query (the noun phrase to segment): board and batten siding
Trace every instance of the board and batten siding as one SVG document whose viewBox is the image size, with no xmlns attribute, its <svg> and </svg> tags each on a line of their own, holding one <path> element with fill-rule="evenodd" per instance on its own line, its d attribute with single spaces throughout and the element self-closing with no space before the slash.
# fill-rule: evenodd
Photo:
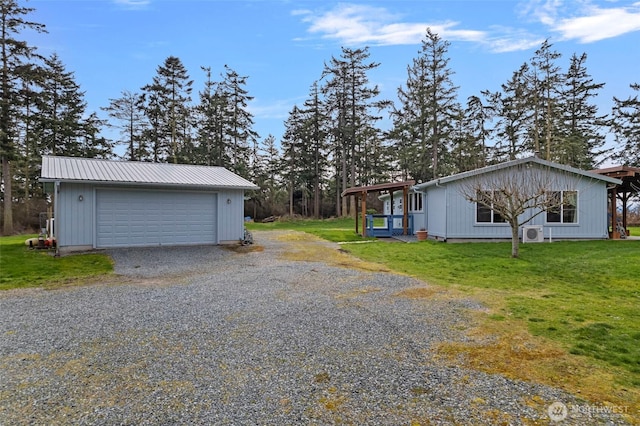
<svg viewBox="0 0 640 426">
<path fill-rule="evenodd" d="M 434 186 L 428 190 L 425 196 L 426 200 L 423 200 L 423 204 L 426 217 L 425 219 L 426 227 L 430 237 L 445 238 L 447 237 L 447 225 L 448 221 L 447 214 L 447 197 L 448 189 L 444 186 Z"/>
<path fill-rule="evenodd" d="M 544 212 L 536 216 L 524 226 L 533 225 L 540 225 L 544 227 L 544 234 L 545 238 L 581 239 L 586 238 L 592 239 L 607 238 L 607 198 L 606 182 L 582 176 L 558 173 L 558 187 L 548 190 L 578 190 L 578 222 L 570 224 L 546 223 L 546 216 Z M 488 239 L 496 239 L 511 238 L 511 229 L 508 224 L 492 224 L 476 223 L 476 204 L 465 199 L 461 191 L 464 184 L 464 180 L 447 183 L 446 209 L 438 209 L 439 214 L 445 211 L 447 215 L 446 230 L 446 238 L 457 239 L 477 238 Z M 531 216 L 535 213 L 530 211 L 524 214 L 525 218 Z M 436 188 L 429 189 L 429 197 Z M 433 217 L 429 217 L 431 228 Z"/>
<path fill-rule="evenodd" d="M 56 220 L 56 230 L 58 242 L 61 246 L 73 246 L 78 247 L 93 248 L 94 244 L 94 220 L 95 192 L 92 184 L 74 183 L 68 183 L 62 182 L 56 195 L 57 199 L 55 204 L 56 208 L 55 216 Z"/>
<path fill-rule="evenodd" d="M 220 190 L 218 193 L 218 233 L 219 243 L 225 243 L 236 242 L 244 238 L 244 191 L 240 190 Z"/>
<path fill-rule="evenodd" d="M 57 194 L 55 218 L 59 218 L 56 222 L 56 230 L 59 246 L 64 247 L 71 247 L 75 250 L 97 248 L 97 229 L 97 194 L 101 189 L 117 190 L 117 186 L 87 183 L 73 183 L 61 182 Z M 213 244 L 236 242 L 244 238 L 244 190 L 214 190 L 208 189 L 203 191 L 209 192 L 215 195 L 216 200 L 217 240 Z M 151 191 L 175 191 L 176 187 L 155 187 L 151 189 L 143 187 L 127 186 L 122 188 L 127 190 L 136 189 Z M 192 189 L 188 191 L 198 191 Z"/>
</svg>

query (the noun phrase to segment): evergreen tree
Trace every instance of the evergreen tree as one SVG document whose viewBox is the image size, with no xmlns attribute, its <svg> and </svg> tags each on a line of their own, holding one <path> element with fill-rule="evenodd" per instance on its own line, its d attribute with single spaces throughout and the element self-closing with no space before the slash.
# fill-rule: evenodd
<svg viewBox="0 0 640 426">
<path fill-rule="evenodd" d="M 289 195 L 289 215 L 293 217 L 295 198 L 294 200 L 295 191 L 302 186 L 302 181 L 301 177 L 304 164 L 301 161 L 305 127 L 303 113 L 297 106 L 294 106 L 285 124 L 285 131 L 281 142 L 282 150 L 282 176 Z"/>
<path fill-rule="evenodd" d="M 554 153 L 557 147 L 561 125 L 560 99 L 564 80 L 564 76 L 555 61 L 562 56 L 558 52 L 552 49 L 552 44 L 546 39 L 531 60 L 529 98 L 535 112 L 534 117 L 534 127 L 531 131 L 534 141 L 533 152 L 544 152 L 544 158 L 550 161 L 559 160 Z M 542 147 L 539 142 L 544 143 Z"/>
<path fill-rule="evenodd" d="M 157 68 L 157 73 L 150 84 L 143 87 L 145 106 L 145 111 L 150 128 L 145 134 L 152 147 L 154 161 L 170 161 L 176 163 L 180 160 L 180 154 L 190 142 L 191 128 L 189 117 L 192 86 L 193 81 L 189 79 L 188 72 L 179 58 L 170 55 L 162 65 Z M 185 162 L 185 158 L 181 158 L 182 162 Z"/>
<path fill-rule="evenodd" d="M 330 133 L 334 142 L 333 151 L 336 170 L 336 176 L 340 176 L 341 191 L 337 191 L 337 198 L 343 190 L 361 183 L 362 179 L 364 148 L 365 142 L 370 134 L 370 130 L 374 123 L 382 118 L 374 114 L 389 106 L 389 102 L 376 99 L 380 92 L 377 86 L 369 87 L 368 72 L 377 68 L 381 64 L 374 62 L 367 62 L 370 55 L 368 48 L 360 49 L 342 48 L 342 54 L 340 58 L 332 57 L 330 63 L 325 65 L 322 76 L 325 81 L 322 92 L 325 96 L 327 115 L 330 119 Z M 337 200 L 337 215 L 355 214 L 355 197 L 351 196 L 348 211 L 345 199 L 341 203 Z"/>
<path fill-rule="evenodd" d="M 109 99 L 110 103 L 108 107 L 102 108 L 115 123 L 111 122 L 111 126 L 120 130 L 121 139 L 117 143 L 126 147 L 124 158 L 133 161 L 142 161 L 150 158 L 142 136 L 146 126 L 146 121 L 142 107 L 142 95 L 125 90 L 121 93 L 121 97 L 116 99 Z"/>
<path fill-rule="evenodd" d="M 227 148 L 225 144 L 225 123 L 229 121 L 226 96 L 221 89 L 221 85 L 211 79 L 211 67 L 201 67 L 205 72 L 207 77 L 204 88 L 199 94 L 200 102 L 195 109 L 198 117 L 197 124 L 197 139 L 198 143 L 197 154 L 197 162 L 201 164 L 229 167 L 231 162 Z"/>
<path fill-rule="evenodd" d="M 15 124 L 19 121 L 20 110 L 19 93 L 25 73 L 29 71 L 31 58 L 35 55 L 35 49 L 26 42 L 17 38 L 22 30 L 28 29 L 40 32 L 45 32 L 44 25 L 29 21 L 25 18 L 35 9 L 18 6 L 17 0 L 0 0 L 0 26 L 1 36 L 0 57 L 1 64 L 0 85 L 0 159 L 2 164 L 3 212 L 3 233 L 7 235 L 13 233 L 13 201 L 14 195 L 12 189 L 13 178 L 12 163 L 17 157 L 18 131 Z"/>
<path fill-rule="evenodd" d="M 320 218 L 321 194 L 321 188 L 324 175 L 328 166 L 327 157 L 328 148 L 326 123 L 327 119 L 324 104 L 320 98 L 321 93 L 317 82 L 313 82 L 310 92 L 309 97 L 304 104 L 305 109 L 306 123 L 309 146 L 304 150 L 306 154 L 305 164 L 309 165 L 310 188 L 313 198 L 313 217 Z"/>
<path fill-rule="evenodd" d="M 614 156 L 625 164 L 640 167 L 640 98 L 637 93 L 635 96 L 630 96 L 626 99 L 620 99 L 614 96 L 614 106 L 612 112 L 612 116 L 611 127 L 615 135 L 616 140 L 620 147 L 619 152 Z M 640 84 L 635 83 L 630 85 L 631 89 L 636 92 L 640 92 Z"/>
<path fill-rule="evenodd" d="M 248 110 L 248 103 L 254 98 L 249 95 L 245 87 L 247 83 L 248 76 L 241 76 L 235 71 L 225 64 L 225 73 L 223 76 L 223 80 L 220 84 L 220 99 L 226 100 L 223 130 L 226 145 L 230 151 L 230 157 L 231 161 L 230 168 L 236 173 L 244 177 L 248 176 L 250 167 L 249 162 L 250 148 L 260 136 L 253 129 L 253 116 Z"/>
<path fill-rule="evenodd" d="M 449 68 L 448 48 L 450 43 L 442 39 L 428 28 L 417 57 L 413 59 L 412 65 L 407 68 L 407 77 L 406 88 L 398 88 L 398 97 L 402 106 L 394 116 L 395 133 L 410 138 L 404 146 L 410 152 L 403 157 L 414 159 L 409 166 L 410 173 L 417 181 L 424 181 L 447 174 L 453 170 L 447 162 L 450 147 L 448 146 L 459 107 L 456 100 L 458 87 L 454 85 L 451 78 L 454 72 Z"/>
<path fill-rule="evenodd" d="M 487 98 L 489 106 L 495 115 L 495 124 L 493 130 L 495 132 L 496 142 L 493 148 L 491 162 L 499 162 L 516 159 L 521 154 L 527 151 L 527 137 L 535 110 L 529 101 L 529 89 L 527 76 L 529 75 L 529 65 L 525 63 L 518 69 L 506 83 L 501 86 L 502 91 L 493 93 L 483 92 Z"/>
<path fill-rule="evenodd" d="M 40 141 L 40 150 L 42 154 L 72 156 L 83 156 L 81 141 L 84 135 L 84 129 L 82 123 L 86 107 L 84 96 L 75 80 L 74 73 L 66 70 L 65 66 L 57 55 L 53 54 L 50 58 L 44 60 L 45 77 L 41 84 L 41 91 L 38 100 L 38 134 Z"/>
<path fill-rule="evenodd" d="M 606 124 L 606 116 L 599 116 L 597 106 L 589 101 L 597 95 L 597 91 L 603 87 L 605 83 L 594 83 L 585 66 L 587 56 L 583 52 L 582 56 L 572 55 L 568 71 L 564 77 L 564 88 L 560 102 L 562 114 L 562 125 L 560 137 L 553 156 L 560 163 L 587 170 L 594 168 L 597 162 L 596 158 L 602 154 L 601 149 L 605 142 L 605 137 L 598 130 Z"/>
</svg>

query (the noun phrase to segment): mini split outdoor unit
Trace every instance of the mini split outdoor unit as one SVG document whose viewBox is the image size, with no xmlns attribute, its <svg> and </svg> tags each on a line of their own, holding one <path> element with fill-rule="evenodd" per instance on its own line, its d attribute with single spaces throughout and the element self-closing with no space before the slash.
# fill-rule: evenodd
<svg viewBox="0 0 640 426">
<path fill-rule="evenodd" d="M 523 243 L 541 242 L 545 241 L 544 240 L 543 226 L 524 226 L 523 229 L 522 239 Z"/>
</svg>

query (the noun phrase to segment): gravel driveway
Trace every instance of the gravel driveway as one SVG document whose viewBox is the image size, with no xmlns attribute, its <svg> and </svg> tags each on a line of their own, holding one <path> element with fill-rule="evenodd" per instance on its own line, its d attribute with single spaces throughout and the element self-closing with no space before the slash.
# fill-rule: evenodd
<svg viewBox="0 0 640 426">
<path fill-rule="evenodd" d="M 549 424 L 547 406 L 556 400 L 575 405 L 578 401 L 559 390 L 469 370 L 434 358 L 434 344 L 463 339 L 470 309 L 479 309 L 473 301 L 414 299 L 403 296 L 403 291 L 427 285 L 406 276 L 335 266 L 323 262 L 287 260 L 295 248 L 286 232 L 260 232 L 254 236 L 256 243 L 249 252 L 240 253 L 217 247 L 116 250 L 110 252 L 121 277 L 112 282 L 53 290 L 25 290 L 0 293 L 0 424 L 206 424 L 235 425 L 350 424 L 363 425 L 440 424 Z M 303 244 L 322 257 L 336 254 L 336 246 L 310 239 Z M 589 419 L 588 424 L 624 424 L 618 418 Z M 561 424 L 585 424 L 585 418 L 571 418 Z"/>
</svg>

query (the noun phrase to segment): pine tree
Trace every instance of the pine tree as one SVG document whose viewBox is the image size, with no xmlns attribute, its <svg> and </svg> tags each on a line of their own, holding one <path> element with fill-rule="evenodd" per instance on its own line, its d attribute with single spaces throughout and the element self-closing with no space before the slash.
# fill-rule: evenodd
<svg viewBox="0 0 640 426">
<path fill-rule="evenodd" d="M 614 96 L 614 106 L 612 112 L 612 116 L 611 127 L 614 133 L 620 148 L 615 157 L 624 162 L 624 164 L 640 167 L 640 97 L 637 93 L 635 96 L 630 96 L 626 99 L 620 99 Z M 635 83 L 630 85 L 631 89 L 636 92 L 640 93 L 640 84 Z"/>
<path fill-rule="evenodd" d="M 226 96 L 222 92 L 220 84 L 211 79 L 211 67 L 201 67 L 206 74 L 207 78 L 203 90 L 199 92 L 200 103 L 195 108 L 198 117 L 197 124 L 197 161 L 199 164 L 229 167 L 231 162 L 225 142 L 225 123 L 229 121 L 227 107 L 228 102 Z"/>
<path fill-rule="evenodd" d="M 417 57 L 413 59 L 412 65 L 407 68 L 407 78 L 406 87 L 397 89 L 401 107 L 394 115 L 394 124 L 397 133 L 410 138 L 404 146 L 409 152 L 405 157 L 414 159 L 408 170 L 415 180 L 424 181 L 447 174 L 452 171 L 446 160 L 449 155 L 449 143 L 453 130 L 453 126 L 459 107 L 456 100 L 458 87 L 454 85 L 451 78 L 454 72 L 449 68 L 448 48 L 450 43 L 442 39 L 428 28 Z"/>
<path fill-rule="evenodd" d="M 7 235 L 13 233 L 13 202 L 14 195 L 12 189 L 13 178 L 12 163 L 16 158 L 18 133 L 15 125 L 19 120 L 20 111 L 18 109 L 20 104 L 18 100 L 24 74 L 30 69 L 30 60 L 35 54 L 35 49 L 22 40 L 16 38 L 24 28 L 40 32 L 45 32 L 44 25 L 26 20 L 26 16 L 30 14 L 34 9 L 19 6 L 16 0 L 0 0 L 0 27 L 1 35 L 0 58 L 2 70 L 0 76 L 0 157 L 2 164 L 3 210 L 3 233 Z"/>
<path fill-rule="evenodd" d="M 281 142 L 282 150 L 282 176 L 289 195 L 289 215 L 292 217 L 295 211 L 294 205 L 295 201 L 295 192 L 301 185 L 302 181 L 301 176 L 301 172 L 304 165 L 301 160 L 305 127 L 304 118 L 301 110 L 295 105 L 290 113 L 285 125 L 285 131 Z"/>
<path fill-rule="evenodd" d="M 84 94 L 75 80 L 74 73 L 67 70 L 59 57 L 54 53 L 50 58 L 44 60 L 45 77 L 41 84 L 41 91 L 38 100 L 38 130 L 40 141 L 40 149 L 42 154 L 71 156 L 83 156 L 81 140 L 84 135 L 84 129 L 82 125 L 83 118 L 86 108 L 86 103 L 84 99 Z"/>
<path fill-rule="evenodd" d="M 605 83 L 594 83 L 585 66 L 587 56 L 584 52 L 581 56 L 572 55 L 569 68 L 564 77 L 564 87 L 560 101 L 562 116 L 562 125 L 560 137 L 553 156 L 560 163 L 583 169 L 589 170 L 595 167 L 597 163 L 597 159 L 602 153 L 601 149 L 605 142 L 605 136 L 598 130 L 606 125 L 606 116 L 599 116 L 597 106 L 589 101 L 597 95 L 597 91 L 603 87 Z"/>
<path fill-rule="evenodd" d="M 229 149 L 231 162 L 230 167 L 234 172 L 244 177 L 248 177 L 249 169 L 249 160 L 250 148 L 260 136 L 253 129 L 253 116 L 248 109 L 248 103 L 254 98 L 249 95 L 246 87 L 248 76 L 241 76 L 235 71 L 225 64 L 225 71 L 222 82 L 220 84 L 220 98 L 226 100 L 223 131 L 224 139 L 228 149 Z"/>
<path fill-rule="evenodd" d="M 555 61 L 562 56 L 558 52 L 552 49 L 552 44 L 546 39 L 531 60 L 530 77 L 530 101 L 534 106 L 534 127 L 533 131 L 535 141 L 533 150 L 537 152 L 544 151 L 544 158 L 550 161 L 559 159 L 554 155 L 558 142 L 558 130 L 561 126 L 560 99 L 564 78 L 560 68 Z M 538 139 L 545 145 L 539 147 Z"/>
<path fill-rule="evenodd" d="M 116 99 L 109 99 L 110 103 L 108 107 L 102 108 L 108 115 L 111 119 L 116 121 L 115 125 L 111 122 L 110 126 L 119 129 L 123 138 L 116 143 L 126 147 L 124 158 L 133 161 L 141 161 L 149 159 L 148 152 L 142 136 L 146 126 L 146 121 L 144 113 L 142 109 L 142 95 L 125 90 L 121 92 L 121 97 Z"/>
<path fill-rule="evenodd" d="M 192 84 L 187 71 L 179 58 L 170 55 L 162 65 L 157 68 L 157 73 L 150 84 L 143 87 L 145 107 L 145 112 L 150 127 L 146 133 L 147 141 L 152 145 L 153 161 L 169 161 L 176 163 L 180 160 L 185 163 L 185 158 L 180 159 L 180 154 L 186 144 L 190 143 L 191 127 L 189 119 Z"/>
<path fill-rule="evenodd" d="M 322 89 L 324 95 L 327 114 L 330 118 L 330 133 L 334 141 L 333 152 L 337 180 L 339 178 L 341 191 L 336 191 L 337 215 L 355 214 L 355 197 L 349 197 L 350 202 L 348 210 L 345 198 L 340 204 L 339 195 L 343 190 L 357 185 L 362 182 L 363 159 L 365 142 L 374 123 L 382 118 L 373 112 L 379 112 L 390 105 L 388 101 L 376 99 L 380 92 L 378 87 L 369 85 L 368 73 L 378 67 L 379 63 L 367 61 L 370 55 L 368 48 L 358 49 L 342 48 L 342 54 L 340 58 L 332 57 L 330 63 L 325 65 L 322 75 L 322 79 L 326 79 Z"/>
<path fill-rule="evenodd" d="M 316 219 L 320 217 L 321 193 L 321 186 L 328 164 L 326 159 L 328 151 L 327 132 L 326 126 L 327 118 L 325 110 L 325 106 L 320 97 L 321 93 L 317 82 L 314 82 L 311 87 L 309 97 L 304 104 L 305 109 L 304 111 L 306 123 L 309 147 L 308 145 L 304 151 L 306 152 L 306 163 L 309 167 L 310 187 L 313 199 L 313 215 Z"/>
<path fill-rule="evenodd" d="M 530 104 L 528 78 L 530 66 L 525 63 L 518 69 L 506 83 L 501 86 L 502 91 L 493 93 L 484 92 L 490 107 L 495 115 L 495 124 L 493 130 L 495 132 L 496 140 L 490 162 L 499 162 L 516 159 L 521 154 L 529 150 L 527 143 L 527 137 L 531 128 L 532 118 L 535 114 L 535 108 Z M 537 136 L 537 131 L 533 133 Z"/>
</svg>

